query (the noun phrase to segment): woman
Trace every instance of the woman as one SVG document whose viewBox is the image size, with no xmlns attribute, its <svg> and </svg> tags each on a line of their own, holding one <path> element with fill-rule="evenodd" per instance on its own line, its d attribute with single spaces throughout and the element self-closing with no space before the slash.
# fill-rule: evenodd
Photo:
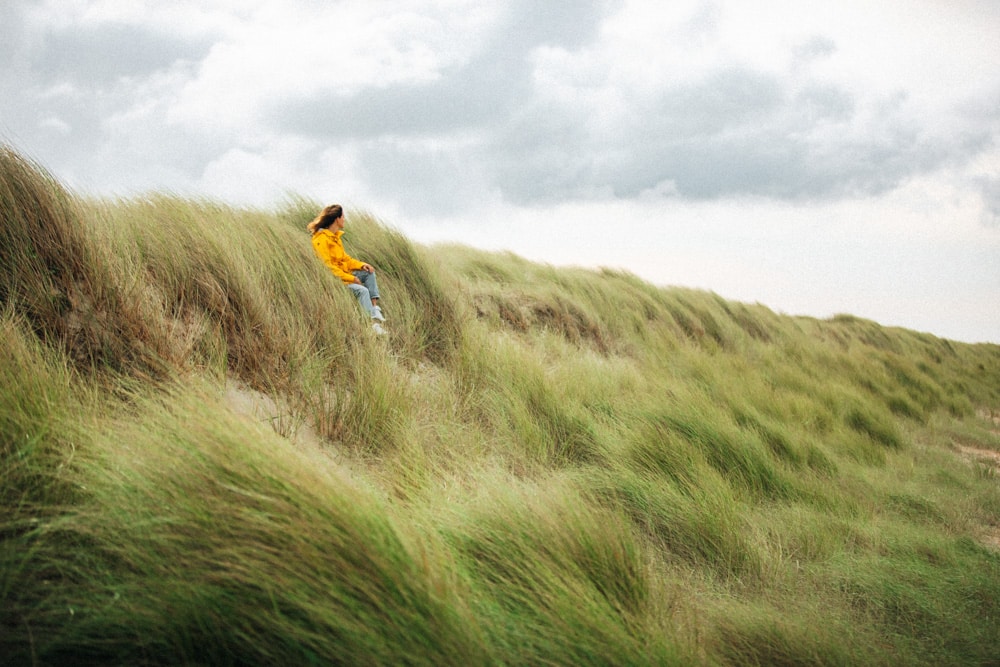
<svg viewBox="0 0 1000 667">
<path fill-rule="evenodd" d="M 378 304 L 379 296 L 374 266 L 350 257 L 344 249 L 341 238 L 344 232 L 345 220 L 342 205 L 331 205 L 326 207 L 306 227 L 312 234 L 312 245 L 317 255 L 337 277 L 349 287 L 354 293 L 364 311 L 372 318 L 374 331 L 380 335 L 387 333 L 381 325 L 385 320 Z"/>
</svg>

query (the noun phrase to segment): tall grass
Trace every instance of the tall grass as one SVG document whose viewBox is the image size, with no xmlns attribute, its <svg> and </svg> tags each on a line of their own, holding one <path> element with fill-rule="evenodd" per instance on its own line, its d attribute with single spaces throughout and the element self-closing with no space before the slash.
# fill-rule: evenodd
<svg viewBox="0 0 1000 667">
<path fill-rule="evenodd" d="M 1000 653 L 1000 489 L 994 453 L 1000 452 L 1000 346 L 957 343 L 844 315 L 828 320 L 785 316 L 695 290 L 658 288 L 622 271 L 562 269 L 458 246 L 420 247 L 367 211 L 353 211 L 346 240 L 351 254 L 377 265 L 390 336 L 373 336 L 352 297 L 313 256 L 304 227 L 321 204 L 293 198 L 269 212 L 156 194 L 125 200 L 89 200 L 67 191 L 40 167 L 6 147 L 0 156 L 0 658 L 6 664 L 990 664 Z M 237 409 L 228 397 L 235 387 L 268 395 L 277 414 L 265 419 Z"/>
<path fill-rule="evenodd" d="M 680 664 L 681 653 L 652 616 L 655 576 L 646 561 L 640 543 L 624 521 L 613 513 L 590 505 L 574 490 L 553 480 L 544 490 L 515 484 L 496 489 L 461 512 L 455 525 L 449 526 L 450 539 L 474 583 L 475 613 L 493 629 L 490 640 L 502 661 L 518 664 L 540 664 L 554 659 L 569 664 L 643 663 Z"/>
<path fill-rule="evenodd" d="M 2 511 L 14 513 L 37 504 L 45 504 L 52 482 L 56 481 L 64 458 L 71 453 L 72 441 L 70 434 L 63 431 L 67 418 L 65 404 L 72 394 L 71 370 L 61 359 L 44 348 L 31 333 L 27 323 L 8 309 L 0 315 L 0 337 L 4 342 L 0 350 L 0 377 L 4 377 L 4 386 L 0 393 L 0 431 L 3 435 L 0 445 L 0 462 L 3 466 Z"/>
</svg>

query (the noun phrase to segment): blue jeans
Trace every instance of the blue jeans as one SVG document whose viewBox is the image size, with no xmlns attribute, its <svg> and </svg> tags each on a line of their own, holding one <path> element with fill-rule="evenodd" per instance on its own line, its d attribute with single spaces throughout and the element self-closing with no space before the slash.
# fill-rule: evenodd
<svg viewBox="0 0 1000 667">
<path fill-rule="evenodd" d="M 364 311 L 371 317 L 376 317 L 376 312 L 372 303 L 372 299 L 379 299 L 379 295 L 375 273 L 362 270 L 358 270 L 351 273 L 360 280 L 362 284 L 349 284 L 347 285 L 355 295 Z"/>
</svg>

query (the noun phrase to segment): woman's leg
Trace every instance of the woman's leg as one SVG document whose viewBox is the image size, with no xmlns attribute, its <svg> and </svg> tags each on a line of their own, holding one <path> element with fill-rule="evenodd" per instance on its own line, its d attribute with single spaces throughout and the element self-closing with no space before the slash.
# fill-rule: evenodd
<svg viewBox="0 0 1000 667">
<path fill-rule="evenodd" d="M 362 308 L 369 316 L 374 318 L 376 313 L 369 290 L 365 286 L 356 284 L 350 284 L 346 286 L 353 292 Z"/>
<path fill-rule="evenodd" d="M 373 304 L 374 306 L 380 297 L 377 285 L 377 281 L 375 273 L 362 270 L 352 272 L 354 273 L 352 274 L 359 279 L 363 285 L 368 291 Z"/>
<path fill-rule="evenodd" d="M 379 294 L 375 273 L 361 270 L 352 273 L 362 282 L 364 288 L 367 289 L 371 306 L 369 313 L 372 318 L 384 323 L 385 319 L 378 304 Z M 358 284 L 353 287 L 361 287 Z M 361 298 L 359 295 L 359 302 Z"/>
</svg>

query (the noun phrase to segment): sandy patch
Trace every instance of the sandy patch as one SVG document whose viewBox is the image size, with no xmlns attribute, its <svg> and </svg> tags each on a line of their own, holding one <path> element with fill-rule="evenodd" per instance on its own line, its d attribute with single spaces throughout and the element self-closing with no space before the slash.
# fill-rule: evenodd
<svg viewBox="0 0 1000 667">
<path fill-rule="evenodd" d="M 963 458 L 971 462 L 980 463 L 993 467 L 1000 468 L 1000 452 L 996 451 L 953 443 L 954 447 Z"/>
<path fill-rule="evenodd" d="M 313 426 L 286 406 L 281 404 L 269 395 L 246 387 L 232 380 L 228 380 L 225 389 L 225 400 L 233 411 L 257 421 L 267 423 L 278 434 L 299 444 L 315 447 L 323 447 L 325 442 Z"/>
<path fill-rule="evenodd" d="M 1000 435 L 1000 414 L 992 410 L 979 409 L 981 410 L 977 410 L 977 416 L 992 423 L 994 427 L 990 432 L 995 435 Z"/>
<path fill-rule="evenodd" d="M 1000 473 L 1000 452 L 990 449 L 958 443 L 953 440 L 951 444 L 960 457 L 971 464 L 985 465 L 994 475 Z M 981 542 L 989 548 L 1000 551 L 1000 526 L 993 526 L 987 525 L 982 527 Z M 993 411 L 979 410 L 977 416 L 992 423 L 995 427 L 990 431 L 995 435 L 1000 435 L 1000 416 Z"/>
</svg>

